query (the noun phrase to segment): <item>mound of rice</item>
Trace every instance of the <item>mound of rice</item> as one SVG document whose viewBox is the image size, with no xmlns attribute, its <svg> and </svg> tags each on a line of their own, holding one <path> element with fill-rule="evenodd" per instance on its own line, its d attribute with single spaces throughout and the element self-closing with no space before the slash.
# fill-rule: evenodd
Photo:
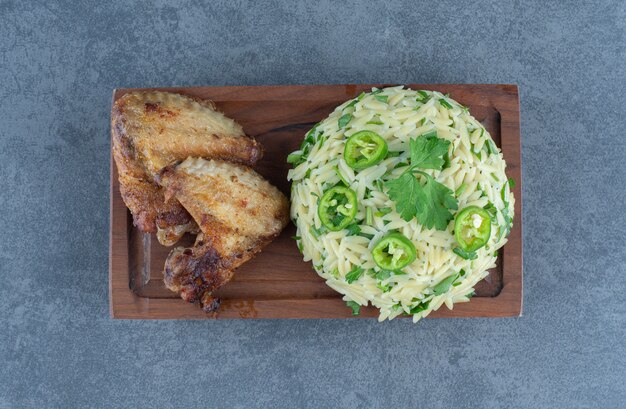
<svg viewBox="0 0 626 409">
<path fill-rule="evenodd" d="M 454 303 L 470 301 L 476 283 L 488 275 L 487 270 L 495 266 L 498 251 L 506 242 L 513 218 L 514 200 L 505 171 L 506 164 L 500 151 L 483 125 L 471 116 L 467 108 L 438 92 L 412 90 L 397 86 L 366 93 L 339 106 L 307 134 L 301 149 L 290 155 L 295 166 L 287 176 L 292 181 L 291 216 L 297 227 L 297 240 L 305 261 L 311 261 L 317 273 L 326 280 L 327 285 L 344 295 L 343 300 L 364 306 L 370 303 L 380 310 L 379 320 L 392 319 L 401 314 L 411 314 L 415 323 L 443 304 L 452 309 Z M 438 138 L 449 140 L 449 165 L 442 170 L 424 170 L 430 175 L 453 191 L 460 210 L 468 206 L 489 207 L 493 213 L 491 235 L 486 245 L 478 250 L 476 260 L 466 260 L 452 251 L 456 245 L 453 219 L 445 230 L 427 229 L 414 218 L 407 222 L 397 213 L 395 204 L 388 196 L 384 183 L 401 175 L 410 159 L 409 141 L 434 130 Z M 318 213 L 319 198 L 331 187 L 346 184 L 357 193 L 358 211 L 355 219 L 360 231 L 330 231 L 323 229 Z M 400 232 L 414 244 L 418 258 L 403 269 L 403 274 L 380 275 L 371 253 L 372 248 L 383 236 L 392 231 Z M 343 156 L 346 140 L 353 134 L 363 130 L 371 130 L 384 138 L 393 153 L 376 165 L 357 171 L 348 166 Z M 366 270 L 358 279 L 349 283 L 345 276 L 357 266 Z M 447 279 L 451 283 L 444 293 L 437 285 Z M 367 207 L 377 216 L 366 223 Z"/>
</svg>

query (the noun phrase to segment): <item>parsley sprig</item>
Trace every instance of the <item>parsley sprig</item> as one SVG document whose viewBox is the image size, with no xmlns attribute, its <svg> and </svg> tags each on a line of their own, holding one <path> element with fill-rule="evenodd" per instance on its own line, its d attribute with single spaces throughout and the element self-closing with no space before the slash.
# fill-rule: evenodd
<svg viewBox="0 0 626 409">
<path fill-rule="evenodd" d="M 449 210 L 458 210 L 458 203 L 450 189 L 437 181 L 430 175 L 418 169 L 428 169 L 441 170 L 445 163 L 445 156 L 448 152 L 450 141 L 436 137 L 436 131 L 432 131 L 415 139 L 410 139 L 410 166 L 401 176 L 386 183 L 390 199 L 395 202 L 397 211 L 404 220 L 409 221 L 414 217 L 424 226 L 429 229 L 434 227 L 438 230 L 445 230 L 454 216 Z"/>
</svg>

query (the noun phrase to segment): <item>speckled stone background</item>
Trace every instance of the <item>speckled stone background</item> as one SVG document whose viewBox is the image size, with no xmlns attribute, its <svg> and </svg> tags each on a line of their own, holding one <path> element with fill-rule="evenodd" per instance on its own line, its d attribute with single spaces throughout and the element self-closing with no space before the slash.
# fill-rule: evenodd
<svg viewBox="0 0 626 409">
<path fill-rule="evenodd" d="M 0 408 L 296 408 L 413 408 L 626 408 L 626 395 L 626 5 L 625 1 L 533 2 L 386 1 L 365 3 L 324 1 L 299 6 L 288 1 L 256 2 L 234 1 L 199 2 L 0 1 Z M 408 319 L 379 324 L 372 320 L 243 321 L 169 322 L 114 321 L 109 318 L 107 275 L 108 240 L 109 114 L 112 88 L 127 86 L 341 83 L 351 82 L 518 83 L 521 91 L 523 156 L 525 306 L 523 318 L 426 320 L 414 326 Z"/>
</svg>

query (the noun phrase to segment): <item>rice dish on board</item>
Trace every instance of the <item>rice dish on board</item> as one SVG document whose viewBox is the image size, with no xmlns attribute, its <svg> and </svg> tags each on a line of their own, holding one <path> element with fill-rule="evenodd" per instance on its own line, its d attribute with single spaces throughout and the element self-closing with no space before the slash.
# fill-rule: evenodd
<svg viewBox="0 0 626 409">
<path fill-rule="evenodd" d="M 413 90 L 399 86 L 372 90 L 342 104 L 307 133 L 300 149 L 289 155 L 288 160 L 293 166 L 287 177 L 292 181 L 291 202 L 291 217 L 297 228 L 296 239 L 305 261 L 311 261 L 316 271 L 330 287 L 339 292 L 356 315 L 360 306 L 371 304 L 380 310 L 379 320 L 391 319 L 402 314 L 412 315 L 414 323 L 445 304 L 451 310 L 454 303 L 470 301 L 475 284 L 488 275 L 487 270 L 495 266 L 498 250 L 505 244 L 513 223 L 514 199 L 510 189 L 513 183 L 505 174 L 506 164 L 500 151 L 483 125 L 472 117 L 468 109 L 447 96 L 435 91 Z"/>
</svg>

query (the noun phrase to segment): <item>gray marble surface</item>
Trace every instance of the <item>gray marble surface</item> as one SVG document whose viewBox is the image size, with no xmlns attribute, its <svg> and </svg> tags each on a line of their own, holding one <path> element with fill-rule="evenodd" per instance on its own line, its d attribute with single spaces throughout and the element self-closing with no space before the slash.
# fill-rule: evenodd
<svg viewBox="0 0 626 409">
<path fill-rule="evenodd" d="M 257 2 L 233 1 L 200 2 L 0 1 L 0 408 L 170 408 L 417 407 L 440 408 L 625 408 L 626 404 L 626 114 L 626 7 L 624 1 L 552 2 L 478 2 L 472 5 L 457 1 L 313 2 L 305 6 L 286 1 Z M 416 325 L 404 319 L 378 325 L 374 320 L 268 320 L 185 322 L 114 321 L 109 318 L 107 277 L 109 156 L 109 112 L 112 88 L 126 86 L 340 83 L 350 82 L 518 83 L 521 91 L 523 156 L 525 306 L 523 318 L 426 320 Z"/>
</svg>

